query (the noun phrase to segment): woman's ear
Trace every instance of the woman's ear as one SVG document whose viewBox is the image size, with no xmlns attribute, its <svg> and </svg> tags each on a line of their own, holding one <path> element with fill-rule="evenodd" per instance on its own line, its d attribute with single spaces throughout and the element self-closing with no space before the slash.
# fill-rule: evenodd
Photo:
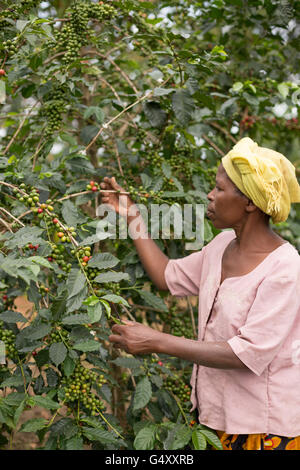
<svg viewBox="0 0 300 470">
<path fill-rule="evenodd" d="M 257 206 L 255 206 L 253 202 L 248 197 L 247 199 L 246 208 L 245 206 L 246 211 L 250 213 L 253 212 L 258 209 Z"/>
</svg>

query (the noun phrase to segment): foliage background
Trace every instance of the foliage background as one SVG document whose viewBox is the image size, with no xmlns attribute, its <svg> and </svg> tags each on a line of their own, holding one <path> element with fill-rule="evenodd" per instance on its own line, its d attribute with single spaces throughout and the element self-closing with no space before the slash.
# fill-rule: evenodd
<svg viewBox="0 0 300 470">
<path fill-rule="evenodd" d="M 263 0 L 169 1 L 50 1 L 21 0 L 0 2 L 0 182 L 0 242 L 1 336 L 9 353 L 6 364 L 1 367 L 0 421 L 2 428 L 1 446 L 12 447 L 18 433 L 36 432 L 42 449 L 107 449 L 122 448 L 144 449 L 221 448 L 214 432 L 195 422 L 195 415 L 189 412 L 189 380 L 191 365 L 168 357 L 134 357 L 112 350 L 107 341 L 111 325 L 123 315 L 175 334 L 196 338 L 197 304 L 194 298 L 176 299 L 156 289 L 147 276 L 130 239 L 111 240 L 103 230 L 101 241 L 95 236 L 97 225 L 96 209 L 101 201 L 99 191 L 92 191 L 91 180 L 97 185 L 106 175 L 115 177 L 138 203 L 206 203 L 206 194 L 212 187 L 218 162 L 240 137 L 247 136 L 286 155 L 294 164 L 299 175 L 299 66 L 300 2 Z M 287 222 L 273 228 L 300 250 L 299 207 L 294 206 Z M 159 238 L 156 242 L 170 258 L 186 256 L 185 240 Z M 14 299 L 25 295 L 33 304 L 32 310 L 26 318 L 16 310 Z M 40 406 L 49 412 L 49 416 L 22 420 L 25 411 Z M 218 233 L 209 221 L 205 220 L 205 244 Z M 78 251 L 82 246 L 90 247 L 92 258 L 85 266 L 83 259 L 88 253 Z M 97 381 L 87 374 L 73 375 L 80 364 L 84 371 L 95 372 Z M 73 397 L 65 390 L 72 385 L 80 387 Z M 95 408 L 83 400 L 84 392 L 95 402 Z M 69 238 L 62 242 L 58 230 Z"/>
</svg>

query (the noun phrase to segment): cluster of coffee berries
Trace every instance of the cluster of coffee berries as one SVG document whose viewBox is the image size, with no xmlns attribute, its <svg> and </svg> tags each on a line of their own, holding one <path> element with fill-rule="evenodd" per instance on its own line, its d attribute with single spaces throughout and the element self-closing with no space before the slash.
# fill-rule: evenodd
<svg viewBox="0 0 300 470">
<path fill-rule="evenodd" d="M 175 336 L 184 337 L 190 339 L 194 339 L 194 336 L 192 324 L 190 316 L 185 313 L 179 313 L 176 306 L 171 306 L 168 313 L 163 312 L 160 316 L 161 320 L 165 322 L 165 323 L 169 328 L 169 333 Z"/>
<path fill-rule="evenodd" d="M 298 119 L 296 118 L 293 118 L 286 120 L 285 126 L 289 129 L 293 129 L 292 130 L 296 129 L 300 129 L 299 122 L 298 124 Z"/>
<path fill-rule="evenodd" d="M 66 330 L 60 327 L 56 327 L 48 336 L 46 339 L 47 344 L 50 345 L 54 343 L 63 342 L 67 342 L 69 338 L 69 332 Z"/>
<path fill-rule="evenodd" d="M 5 345 L 5 353 L 6 357 L 10 359 L 15 360 L 17 356 L 17 350 L 15 346 L 15 342 L 16 336 L 13 332 L 12 330 L 4 328 L 4 322 L 0 320 L 0 341 L 3 341 Z"/>
<path fill-rule="evenodd" d="M 10 56 L 14 55 L 17 52 L 18 48 L 17 46 L 18 38 L 16 38 L 11 40 L 9 39 L 7 40 L 2 42 L 2 46 L 5 51 L 5 53 L 9 55 Z"/>
<path fill-rule="evenodd" d="M 25 251 L 26 250 L 30 250 L 36 252 L 38 250 L 39 246 L 39 244 L 33 245 L 32 243 L 28 243 L 28 244 L 24 246 Z"/>
<path fill-rule="evenodd" d="M 147 161 L 147 166 L 150 166 L 151 169 L 157 172 L 161 167 L 161 166 L 164 161 L 163 157 L 160 155 L 158 151 L 152 150 L 148 150 L 146 155 L 145 158 L 146 163 Z"/>
<path fill-rule="evenodd" d="M 105 286 L 108 290 L 112 291 L 113 293 L 117 295 L 121 295 L 121 292 L 120 287 L 118 283 L 110 282 L 108 283 L 106 283 Z"/>
<path fill-rule="evenodd" d="M 74 249 L 71 250 L 71 254 L 77 254 L 77 255 L 82 266 L 86 268 L 87 264 L 92 257 L 91 254 L 91 248 L 90 246 L 86 246 L 84 247 L 78 247 L 76 250 Z"/>
<path fill-rule="evenodd" d="M 189 318 L 186 317 L 181 315 L 181 317 L 176 317 L 172 318 L 170 325 L 171 329 L 171 334 L 175 336 L 184 337 L 189 339 L 193 339 L 194 337 L 193 330 L 191 326 Z"/>
<path fill-rule="evenodd" d="M 49 287 L 46 286 L 42 284 L 39 287 L 39 291 L 42 296 L 46 295 L 49 291 L 50 290 Z"/>
<path fill-rule="evenodd" d="M 240 127 L 244 129 L 247 129 L 252 128 L 256 121 L 256 117 L 254 116 L 250 116 L 246 115 L 240 122 Z"/>
<path fill-rule="evenodd" d="M 54 210 L 51 199 L 49 199 L 44 203 L 40 203 L 39 190 L 31 186 L 26 186 L 26 183 L 21 183 L 18 188 L 14 188 L 13 191 L 17 199 L 31 209 L 34 214 L 39 218 L 43 218 L 50 219 L 54 216 L 48 213 L 52 213 Z"/>
<path fill-rule="evenodd" d="M 63 58 L 63 62 L 68 65 L 75 61 L 79 56 L 79 52 L 82 47 L 87 44 L 88 35 L 92 33 L 91 28 L 89 28 L 89 21 L 94 19 L 101 21 L 115 16 L 116 11 L 113 7 L 102 2 L 98 3 L 88 3 L 84 1 L 79 1 L 74 3 L 71 8 L 67 9 L 66 14 L 68 21 L 65 22 L 61 30 L 57 31 L 55 49 L 59 51 L 65 51 Z"/>
<path fill-rule="evenodd" d="M 75 401 L 77 406 L 78 401 L 93 416 L 97 414 L 97 411 L 105 409 L 104 403 L 100 400 L 95 391 L 95 387 L 100 387 L 107 382 L 103 374 L 99 374 L 86 368 L 79 363 L 77 363 L 71 376 L 63 380 L 65 397 L 67 404 L 72 405 Z"/>
<path fill-rule="evenodd" d="M 47 125 L 45 131 L 45 137 L 50 137 L 54 133 L 60 129 L 63 118 L 61 117 L 66 110 L 67 100 L 67 91 L 66 86 L 62 85 L 55 85 L 54 89 L 47 95 L 47 98 L 42 108 L 42 114 L 46 117 Z"/>
<path fill-rule="evenodd" d="M 170 376 L 167 377 L 165 381 L 165 389 L 170 391 L 179 398 L 179 399 L 182 403 L 187 402 L 190 400 L 190 396 L 191 390 L 188 384 L 186 384 L 182 377 L 180 377 L 178 373 L 175 373 Z"/>
<path fill-rule="evenodd" d="M 95 192 L 99 191 L 100 188 L 98 183 L 93 181 L 92 179 L 86 187 L 86 190 Z"/>
<path fill-rule="evenodd" d="M 54 237 L 55 241 L 59 241 L 62 243 L 68 242 L 69 244 L 71 241 L 71 237 L 75 238 L 77 234 L 74 227 L 70 226 L 72 227 L 65 227 L 65 229 L 64 231 L 60 230 L 55 233 Z M 60 225 L 57 218 L 55 218 L 51 221 L 57 226 L 60 227 Z"/>
<path fill-rule="evenodd" d="M 48 261 L 51 262 L 55 261 L 62 270 L 66 273 L 67 273 L 71 270 L 72 266 L 72 264 L 67 262 L 68 260 L 68 254 L 66 249 L 64 245 L 62 244 L 52 244 L 52 251 L 49 257 L 48 256 Z M 62 274 L 58 274 L 58 279 L 61 279 L 65 276 Z"/>
<path fill-rule="evenodd" d="M 147 202 L 149 198 L 154 198 L 154 197 L 159 199 L 162 195 L 164 191 L 160 191 L 148 190 L 144 189 L 143 186 L 139 186 L 137 190 L 135 187 L 131 185 L 128 186 L 128 191 L 132 200 L 140 203 Z"/>
<path fill-rule="evenodd" d="M 8 296 L 7 293 L 3 293 L 2 297 L 2 299 L 0 295 L 0 297 L 3 303 L 3 308 L 2 306 L 1 311 L 2 309 L 6 310 L 14 307 L 14 301 L 15 297 Z"/>
</svg>

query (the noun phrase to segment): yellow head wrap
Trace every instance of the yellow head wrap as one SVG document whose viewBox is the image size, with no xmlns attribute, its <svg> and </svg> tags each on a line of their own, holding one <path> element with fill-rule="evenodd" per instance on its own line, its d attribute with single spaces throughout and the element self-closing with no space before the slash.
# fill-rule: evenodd
<svg viewBox="0 0 300 470">
<path fill-rule="evenodd" d="M 289 215 L 290 209 L 291 202 L 300 202 L 300 188 L 295 173 L 295 168 L 291 162 L 283 155 L 273 150 L 260 146 L 248 137 L 244 137 L 222 159 L 222 163 L 228 176 L 232 181 L 240 190 L 244 194 L 259 208 L 265 213 L 270 215 L 274 223 L 285 221 Z"/>
</svg>

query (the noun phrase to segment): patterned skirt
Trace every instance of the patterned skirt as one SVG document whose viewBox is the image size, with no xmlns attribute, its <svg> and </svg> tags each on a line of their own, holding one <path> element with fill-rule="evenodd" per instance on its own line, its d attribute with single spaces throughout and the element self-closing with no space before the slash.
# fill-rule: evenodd
<svg viewBox="0 0 300 470">
<path fill-rule="evenodd" d="M 224 450 L 300 450 L 300 436 L 296 437 L 284 437 L 271 434 L 239 434 L 235 435 L 227 434 L 221 431 L 217 431 L 218 436 L 222 444 Z"/>
</svg>

